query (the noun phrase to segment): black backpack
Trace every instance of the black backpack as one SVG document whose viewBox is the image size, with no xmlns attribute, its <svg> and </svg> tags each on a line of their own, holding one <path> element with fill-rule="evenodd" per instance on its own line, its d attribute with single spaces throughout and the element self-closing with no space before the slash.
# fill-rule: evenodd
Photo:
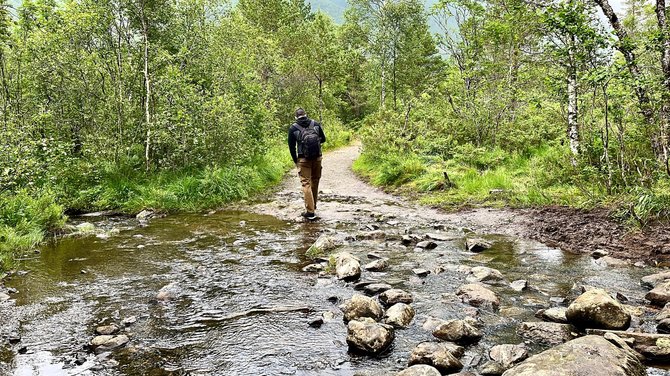
<svg viewBox="0 0 670 376">
<path fill-rule="evenodd" d="M 315 124 L 313 119 L 308 126 L 304 128 L 300 126 L 298 126 L 300 130 L 299 141 L 301 148 L 300 148 L 302 153 L 306 158 L 311 159 L 321 156 L 321 145 L 319 133 L 318 128 Z"/>
</svg>

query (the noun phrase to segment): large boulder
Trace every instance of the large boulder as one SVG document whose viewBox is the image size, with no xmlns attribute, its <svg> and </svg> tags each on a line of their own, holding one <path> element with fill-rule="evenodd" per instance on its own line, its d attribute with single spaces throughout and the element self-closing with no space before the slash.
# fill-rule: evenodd
<svg viewBox="0 0 670 376">
<path fill-rule="evenodd" d="M 347 322 L 349 321 L 367 317 L 379 321 L 383 316 L 383 310 L 380 304 L 373 299 L 363 295 L 357 294 L 340 306 L 340 308 L 344 314 L 344 321 Z"/>
<path fill-rule="evenodd" d="M 361 274 L 361 270 L 360 263 L 354 256 L 347 252 L 340 252 L 335 256 L 336 262 L 336 273 L 337 277 L 341 280 L 350 281 L 355 280 L 359 278 Z"/>
<path fill-rule="evenodd" d="M 349 347 L 353 350 L 367 354 L 374 355 L 381 353 L 391 345 L 394 339 L 394 330 L 392 326 L 378 323 L 370 318 L 361 318 L 363 319 L 350 321 L 347 326 L 348 332 L 346 340 Z"/>
<path fill-rule="evenodd" d="M 670 302 L 670 280 L 666 280 L 656 286 L 650 291 L 646 294 L 645 298 L 653 304 L 660 306 L 664 306 L 666 304 Z"/>
<path fill-rule="evenodd" d="M 477 307 L 495 310 L 499 309 L 500 301 L 494 292 L 479 284 L 467 284 L 460 287 L 456 294 L 456 295 L 460 297 L 463 302 L 472 306 Z"/>
<path fill-rule="evenodd" d="M 495 269 L 481 266 L 477 266 L 479 267 L 474 267 L 470 270 L 470 274 L 465 278 L 469 282 L 480 282 L 488 284 L 504 284 L 504 277 L 501 272 Z"/>
<path fill-rule="evenodd" d="M 427 365 L 414 365 L 396 374 L 396 376 L 441 376 L 440 372 L 435 368 L 431 366 Z"/>
<path fill-rule="evenodd" d="M 413 302 L 413 298 L 411 294 L 403 290 L 397 289 L 391 289 L 383 292 L 379 295 L 379 299 L 384 305 L 389 306 L 399 303 L 411 304 Z"/>
<path fill-rule="evenodd" d="M 448 374 L 458 371 L 463 368 L 462 364 L 452 352 L 450 346 L 446 343 L 424 342 L 418 345 L 412 352 L 410 356 L 409 363 L 410 366 L 420 364 L 425 364 L 437 368 L 441 373 Z"/>
<path fill-rule="evenodd" d="M 571 340 L 577 337 L 577 330 L 573 325 L 548 322 L 523 322 L 518 327 L 517 331 L 520 336 L 535 343 L 547 345 L 557 345 Z"/>
<path fill-rule="evenodd" d="M 626 311 L 622 304 L 613 298 L 604 289 L 592 289 L 579 296 L 568 308 L 566 312 L 566 316 L 569 322 L 579 327 L 585 328 L 618 329 L 627 329 L 630 324 L 631 316 Z"/>
<path fill-rule="evenodd" d="M 476 328 L 464 320 L 450 320 L 438 325 L 433 332 L 433 336 L 439 339 L 452 342 L 459 344 L 467 344 L 477 342 L 482 337 L 482 333 Z"/>
<path fill-rule="evenodd" d="M 640 363 L 633 350 L 628 347 L 622 348 L 615 345 L 600 336 L 586 336 L 571 341 L 545 351 L 530 358 L 504 373 L 503 376 L 592 376 L 596 375 L 619 376 L 642 376 L 646 375 L 645 367 Z"/>
<path fill-rule="evenodd" d="M 405 328 L 409 326 L 413 319 L 415 315 L 415 310 L 410 306 L 406 304 L 402 303 L 397 303 L 388 309 L 385 314 L 384 318 L 384 322 L 395 327 L 400 328 Z"/>
</svg>

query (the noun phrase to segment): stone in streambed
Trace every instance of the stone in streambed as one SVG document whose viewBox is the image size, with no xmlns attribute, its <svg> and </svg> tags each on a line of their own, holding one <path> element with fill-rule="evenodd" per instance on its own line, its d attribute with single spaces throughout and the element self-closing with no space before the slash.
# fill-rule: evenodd
<svg viewBox="0 0 670 376">
<path fill-rule="evenodd" d="M 418 243 L 417 243 L 416 247 L 418 248 L 430 250 L 437 248 L 438 245 L 434 242 L 430 241 L 422 241 Z"/>
<path fill-rule="evenodd" d="M 436 338 L 460 344 L 467 344 L 477 342 L 482 337 L 482 333 L 476 328 L 464 320 L 451 320 L 437 326 L 433 333 Z"/>
<path fill-rule="evenodd" d="M 521 292 L 527 289 L 528 287 L 528 281 L 524 280 L 516 280 L 518 281 L 513 281 L 510 285 L 510 286 L 513 290 L 517 292 Z"/>
<path fill-rule="evenodd" d="M 411 294 L 403 290 L 397 289 L 391 289 L 383 292 L 379 295 L 379 299 L 382 304 L 389 306 L 399 303 L 411 304 L 413 302 L 413 298 Z"/>
<path fill-rule="evenodd" d="M 108 325 L 104 326 L 100 326 L 96 328 L 96 333 L 99 335 L 110 335 L 115 333 L 118 332 L 119 328 L 115 325 Z"/>
<path fill-rule="evenodd" d="M 469 239 L 466 239 L 465 243 L 466 247 L 467 250 L 474 253 L 479 253 L 489 249 L 493 246 L 492 245 L 491 243 L 483 239 L 479 238 L 473 238 Z"/>
<path fill-rule="evenodd" d="M 364 292 L 369 295 L 376 295 L 392 289 L 394 288 L 390 284 L 382 283 L 374 283 L 365 286 L 362 288 L 363 292 Z"/>
<path fill-rule="evenodd" d="M 435 368 L 428 365 L 414 365 L 396 374 L 396 376 L 441 376 L 440 372 Z"/>
<path fill-rule="evenodd" d="M 573 325 L 548 322 L 524 322 L 519 325 L 517 331 L 520 336 L 535 343 L 550 345 L 558 345 L 573 339 L 577 336 L 577 330 Z"/>
<path fill-rule="evenodd" d="M 418 345 L 412 352 L 410 356 L 409 363 L 410 366 L 421 364 L 432 366 L 442 373 L 447 374 L 458 371 L 463 368 L 462 364 L 450 350 L 449 346 L 445 343 L 423 342 Z"/>
<path fill-rule="evenodd" d="M 568 320 L 566 316 L 567 308 L 563 307 L 554 307 L 547 309 L 542 309 L 536 312 L 535 316 L 545 321 L 560 323 L 568 323 Z"/>
<path fill-rule="evenodd" d="M 383 310 L 380 304 L 376 301 L 366 296 L 357 294 L 340 306 L 340 308 L 344 314 L 344 321 L 346 322 L 366 317 L 374 319 L 376 321 L 380 320 L 383 316 Z"/>
<path fill-rule="evenodd" d="M 479 266 L 480 267 L 474 267 L 470 269 L 470 274 L 465 278 L 469 282 L 479 282 L 489 284 L 500 284 L 504 283 L 504 277 L 500 271 L 491 268 Z"/>
<path fill-rule="evenodd" d="M 666 280 L 660 283 L 654 287 L 651 291 L 646 294 L 645 298 L 655 305 L 662 306 L 670 302 L 670 280 Z"/>
<path fill-rule="evenodd" d="M 307 251 L 306 253 L 310 255 L 322 255 L 336 248 L 337 244 L 334 238 L 330 236 L 326 235 L 321 235 L 315 242 Z"/>
<path fill-rule="evenodd" d="M 376 272 L 380 272 L 385 270 L 388 268 L 389 264 L 387 259 L 378 259 L 376 260 L 371 262 L 365 265 L 364 268 L 366 270 Z"/>
<path fill-rule="evenodd" d="M 424 277 L 428 276 L 431 272 L 428 270 L 420 268 L 417 268 L 412 270 L 415 275 L 419 277 Z"/>
<path fill-rule="evenodd" d="M 165 302 L 171 300 L 175 299 L 178 295 L 179 291 L 179 286 L 175 283 L 170 283 L 160 289 L 156 296 L 156 300 Z"/>
<path fill-rule="evenodd" d="M 526 360 L 503 374 L 503 376 L 562 376 L 566 375 L 577 376 L 592 376 L 597 375 L 620 376 L 642 376 L 646 375 L 645 367 L 641 364 L 634 351 L 628 347 L 622 348 L 601 337 L 590 335 L 573 340 L 545 351 Z"/>
<path fill-rule="evenodd" d="M 340 252 L 335 256 L 336 262 L 336 274 L 338 279 L 348 281 L 356 280 L 360 277 L 361 273 L 360 263 L 354 256 L 347 252 Z"/>
<path fill-rule="evenodd" d="M 512 344 L 504 344 L 491 347 L 489 354 L 490 358 L 503 366 L 504 370 L 510 369 L 513 365 L 518 363 L 522 361 L 528 357 L 529 353 L 525 345 L 521 344 L 516 345 Z"/>
<path fill-rule="evenodd" d="M 415 310 L 410 306 L 406 304 L 402 303 L 397 303 L 389 308 L 386 312 L 384 316 L 384 322 L 395 327 L 400 328 L 405 328 L 409 326 L 413 319 L 415 315 Z"/>
<path fill-rule="evenodd" d="M 666 271 L 646 276 L 641 279 L 641 286 L 651 289 L 655 288 L 658 285 L 666 281 L 666 280 L 670 280 L 670 271 Z"/>
<path fill-rule="evenodd" d="M 112 335 L 103 335 L 95 337 L 91 340 L 91 345 L 95 347 L 102 348 L 105 350 L 109 350 L 117 348 L 127 344 L 129 340 L 128 336 L 124 335 L 120 335 L 116 336 Z"/>
<path fill-rule="evenodd" d="M 499 376 L 503 374 L 508 368 L 498 362 L 494 361 L 488 361 L 481 367 L 480 374 L 483 376 Z"/>
<path fill-rule="evenodd" d="M 347 328 L 348 333 L 346 341 L 351 349 L 367 354 L 374 355 L 381 353 L 390 346 L 394 339 L 394 331 L 392 326 L 378 323 L 368 317 L 357 320 L 349 321 Z"/>
<path fill-rule="evenodd" d="M 566 316 L 569 322 L 579 327 L 588 328 L 613 329 L 626 329 L 630 325 L 631 319 L 631 315 L 627 313 L 623 305 L 613 298 L 604 289 L 592 289 L 579 296 L 567 309 Z"/>
<path fill-rule="evenodd" d="M 664 308 L 656 315 L 655 320 L 658 321 L 657 330 L 659 333 L 663 333 L 667 334 L 670 333 L 670 302 L 664 306 Z"/>
<path fill-rule="evenodd" d="M 501 302 L 494 292 L 478 284 L 468 284 L 460 287 L 456 294 L 456 295 L 460 297 L 463 302 L 472 306 L 488 309 L 497 310 Z"/>
</svg>

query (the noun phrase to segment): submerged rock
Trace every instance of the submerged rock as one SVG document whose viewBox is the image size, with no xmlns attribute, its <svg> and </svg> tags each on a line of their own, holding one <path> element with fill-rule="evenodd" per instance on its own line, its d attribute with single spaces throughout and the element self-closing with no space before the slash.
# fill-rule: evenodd
<svg viewBox="0 0 670 376">
<path fill-rule="evenodd" d="M 354 320 L 349 322 L 347 328 L 348 332 L 346 341 L 351 349 L 362 352 L 366 354 L 375 355 L 381 353 L 390 346 L 394 339 L 394 331 L 392 326 L 378 323 L 372 319 L 367 317 L 359 320 Z"/>
<path fill-rule="evenodd" d="M 344 321 L 346 322 L 367 317 L 375 320 L 376 321 L 380 320 L 383 316 L 383 309 L 379 303 L 371 298 L 357 294 L 340 306 L 340 308 L 344 314 Z"/>
<path fill-rule="evenodd" d="M 384 322 L 395 327 L 401 328 L 405 328 L 409 326 L 413 319 L 415 315 L 415 310 L 410 306 L 406 304 L 402 303 L 397 303 L 388 309 L 385 314 L 384 318 Z"/>
<path fill-rule="evenodd" d="M 456 295 L 460 297 L 463 302 L 472 306 L 488 309 L 497 310 L 501 302 L 494 292 L 478 284 L 468 284 L 460 287 L 456 294 Z"/>
<path fill-rule="evenodd" d="M 545 351 L 526 360 L 503 374 L 505 376 L 562 376 L 566 375 L 577 376 L 592 376 L 597 375 L 620 376 L 643 376 L 647 374 L 645 368 L 640 362 L 631 348 L 621 348 L 598 336 L 586 336 L 571 341 Z"/>
<path fill-rule="evenodd" d="M 441 376 L 440 372 L 435 368 L 428 365 L 414 365 L 396 374 L 396 376 Z"/>
<path fill-rule="evenodd" d="M 436 338 L 460 344 L 467 344 L 477 342 L 482 337 L 482 333 L 476 328 L 464 320 L 450 320 L 437 326 L 433 332 L 433 334 Z"/>
<path fill-rule="evenodd" d="M 496 361 L 489 361 L 483 365 L 481 371 L 480 369 L 480 374 L 484 376 L 499 376 L 503 374 L 508 368 Z"/>
<path fill-rule="evenodd" d="M 603 256 L 595 261 L 596 263 L 597 264 L 604 267 L 617 268 L 629 267 L 630 266 L 630 262 L 626 260 L 616 258 L 609 256 Z"/>
<path fill-rule="evenodd" d="M 179 286 L 175 283 L 170 283 L 160 289 L 156 296 L 156 300 L 165 302 L 171 300 L 175 299 L 178 295 L 179 291 Z"/>
<path fill-rule="evenodd" d="M 411 304 L 413 302 L 413 298 L 411 294 L 403 290 L 397 289 L 391 289 L 383 292 L 379 295 L 379 299 L 384 305 L 389 306 L 399 303 Z"/>
<path fill-rule="evenodd" d="M 359 278 L 361 274 L 361 269 L 359 261 L 352 255 L 347 252 L 341 252 L 336 255 L 336 274 L 338 279 L 348 281 L 355 280 Z"/>
<path fill-rule="evenodd" d="M 604 289 L 592 289 L 579 296 L 567 309 L 566 316 L 569 322 L 579 327 L 586 328 L 617 329 L 626 329 L 630 325 L 631 315 L 627 313 L 623 305 L 613 298 Z"/>
<path fill-rule="evenodd" d="M 463 365 L 451 351 L 449 345 L 445 343 L 423 342 L 418 345 L 412 352 L 410 356 L 409 363 L 410 366 L 421 364 L 429 365 L 437 369 L 442 373 L 447 374 L 458 371 L 463 368 Z"/>
</svg>

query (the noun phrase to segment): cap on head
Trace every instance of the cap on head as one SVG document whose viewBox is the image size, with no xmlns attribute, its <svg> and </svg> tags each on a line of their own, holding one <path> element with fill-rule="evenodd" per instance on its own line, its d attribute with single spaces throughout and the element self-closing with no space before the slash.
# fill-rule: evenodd
<svg viewBox="0 0 670 376">
<path fill-rule="evenodd" d="M 295 112 L 295 117 L 296 119 L 304 117 L 308 116 L 307 115 L 304 109 L 300 108 L 298 108 Z"/>
</svg>

